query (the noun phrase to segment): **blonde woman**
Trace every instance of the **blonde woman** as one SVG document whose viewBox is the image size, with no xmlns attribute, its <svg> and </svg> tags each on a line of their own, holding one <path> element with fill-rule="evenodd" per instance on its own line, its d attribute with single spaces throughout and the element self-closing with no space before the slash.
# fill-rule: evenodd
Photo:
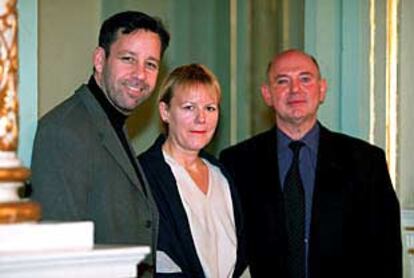
<svg viewBox="0 0 414 278">
<path fill-rule="evenodd" d="M 157 254 L 156 277 L 239 277 L 245 266 L 243 231 L 240 206 L 235 189 L 228 175 L 216 159 L 202 150 L 213 138 L 219 119 L 219 107 L 221 96 L 221 90 L 216 77 L 204 65 L 192 64 L 176 68 L 167 77 L 162 86 L 159 99 L 159 113 L 165 128 L 165 134 L 160 135 L 152 146 L 138 158 L 144 170 L 160 214 Z"/>
</svg>

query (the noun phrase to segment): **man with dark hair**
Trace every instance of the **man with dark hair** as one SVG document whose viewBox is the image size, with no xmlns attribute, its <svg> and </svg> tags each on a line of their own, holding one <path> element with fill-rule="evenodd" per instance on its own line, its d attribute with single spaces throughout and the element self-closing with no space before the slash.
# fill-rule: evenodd
<svg viewBox="0 0 414 278">
<path fill-rule="evenodd" d="M 282 52 L 274 57 L 267 71 L 267 81 L 262 87 L 262 96 L 266 104 L 275 112 L 275 127 L 223 151 L 220 158 L 233 177 L 240 194 L 247 232 L 248 258 L 252 277 L 315 278 L 402 277 L 402 256 L 399 203 L 392 186 L 383 150 L 356 138 L 328 130 L 317 119 L 317 110 L 326 97 L 327 83 L 321 76 L 316 60 L 302 51 L 293 49 Z"/>
<path fill-rule="evenodd" d="M 43 220 L 58 220 L 69 221 L 92 220 L 95 226 L 95 242 L 99 244 L 121 244 L 148 245 L 156 251 L 158 215 L 152 196 L 133 149 L 130 144 L 125 128 L 125 121 L 137 106 L 150 96 L 155 87 L 162 56 L 169 43 L 169 35 L 160 21 L 140 12 L 128 11 L 114 15 L 106 20 L 101 27 L 98 46 L 93 53 L 93 61 L 94 71 L 87 84 L 81 85 L 73 95 L 44 116 L 39 122 L 34 144 L 32 160 L 32 198 L 41 203 Z M 151 268 L 155 262 L 152 254 L 146 258 L 145 263 Z"/>
</svg>

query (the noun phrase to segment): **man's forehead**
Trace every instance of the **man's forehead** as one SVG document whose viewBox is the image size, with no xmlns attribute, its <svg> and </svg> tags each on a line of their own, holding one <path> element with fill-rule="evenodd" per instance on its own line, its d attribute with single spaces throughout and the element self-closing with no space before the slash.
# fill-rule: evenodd
<svg viewBox="0 0 414 278">
<path fill-rule="evenodd" d="M 294 53 L 294 55 L 290 55 L 288 54 L 276 57 L 269 73 L 273 76 L 275 75 L 282 74 L 294 73 L 299 74 L 320 74 L 317 66 L 312 59 L 312 58 L 305 54 L 301 53 Z"/>
<path fill-rule="evenodd" d="M 145 43 L 149 40 L 153 40 L 155 38 L 159 47 L 158 51 L 157 48 L 151 47 L 144 49 L 149 52 L 154 52 L 154 57 L 155 59 L 159 60 L 161 55 L 161 42 L 159 36 L 155 33 L 151 31 L 148 31 L 144 29 L 139 29 L 132 32 L 123 34 L 119 34 L 117 38 L 111 45 L 111 49 L 115 48 L 115 47 L 119 48 L 117 52 L 127 52 L 131 54 L 136 54 L 137 51 L 136 46 L 141 43 Z M 144 50 L 141 48 L 139 48 L 140 52 Z M 160 53 L 155 53 L 155 52 L 159 52 Z"/>
</svg>

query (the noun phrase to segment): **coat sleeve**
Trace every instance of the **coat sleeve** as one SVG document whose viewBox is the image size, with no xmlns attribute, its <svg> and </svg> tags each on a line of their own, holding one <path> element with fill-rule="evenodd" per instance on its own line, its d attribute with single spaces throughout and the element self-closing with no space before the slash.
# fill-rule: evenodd
<svg viewBox="0 0 414 278">
<path fill-rule="evenodd" d="M 378 275 L 382 277 L 402 277 L 402 247 L 400 221 L 400 209 L 398 199 L 393 188 L 387 167 L 385 156 L 383 151 L 378 151 L 377 155 L 373 156 L 377 159 L 373 163 L 373 171 L 371 178 L 370 194 L 371 196 L 368 206 L 370 210 L 370 218 L 366 221 L 370 222 L 370 234 L 374 240 L 372 254 L 376 257 L 374 260 L 376 265 L 375 267 L 378 271 Z"/>
<path fill-rule="evenodd" d="M 41 206 L 43 220 L 50 220 L 73 221 L 86 220 L 86 215 L 88 191 L 90 172 L 93 167 L 91 160 L 91 154 L 82 135 L 70 129 L 56 125 L 42 125 L 40 122 L 35 138 L 32 159 L 32 177 L 31 181 L 32 187 L 32 199 L 39 202 Z"/>
</svg>

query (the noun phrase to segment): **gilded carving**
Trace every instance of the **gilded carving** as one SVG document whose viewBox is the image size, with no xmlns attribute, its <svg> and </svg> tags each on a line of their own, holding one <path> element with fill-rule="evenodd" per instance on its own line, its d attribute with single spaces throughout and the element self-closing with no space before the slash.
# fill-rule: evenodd
<svg viewBox="0 0 414 278">
<path fill-rule="evenodd" d="M 0 1 L 0 85 L 0 151 L 16 151 L 18 140 L 18 105 L 17 98 L 18 64 L 17 31 L 17 21 L 16 0 Z"/>
</svg>

